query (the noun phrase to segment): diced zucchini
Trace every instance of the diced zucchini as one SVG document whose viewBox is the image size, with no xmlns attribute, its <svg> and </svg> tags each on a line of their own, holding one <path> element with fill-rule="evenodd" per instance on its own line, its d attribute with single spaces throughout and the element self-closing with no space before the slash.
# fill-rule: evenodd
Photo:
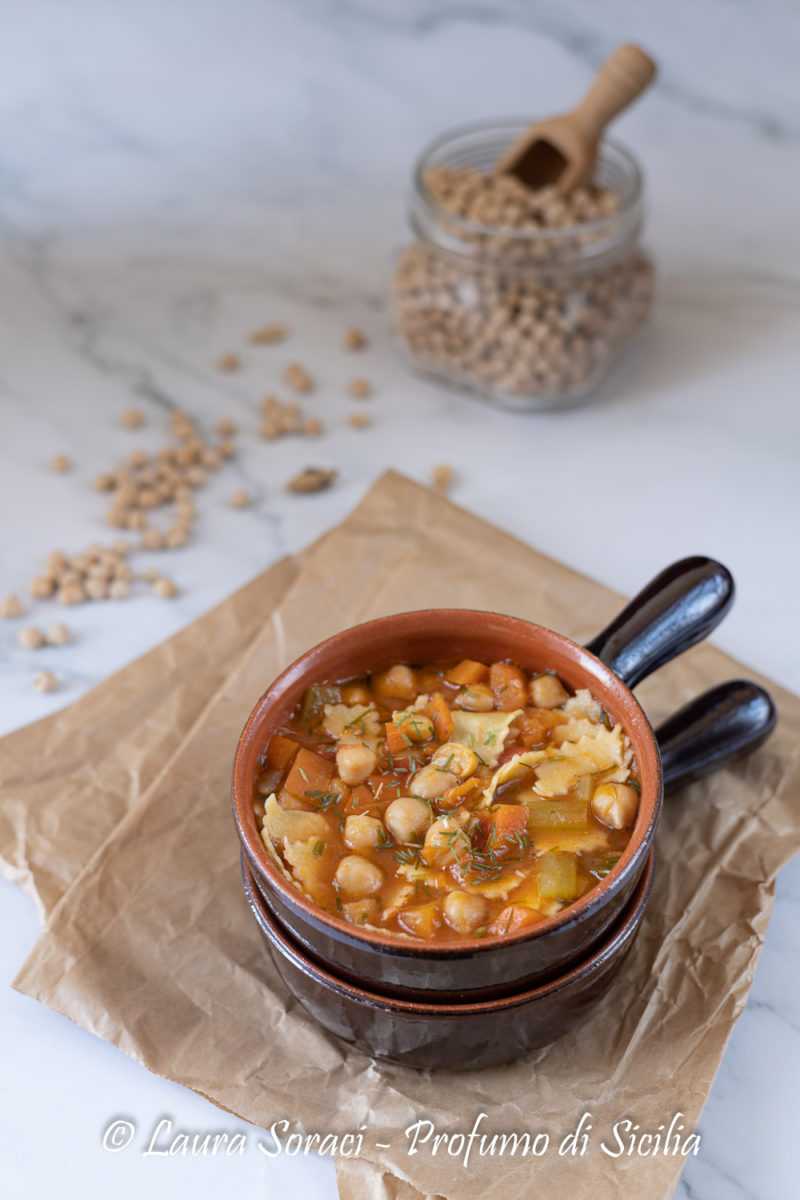
<svg viewBox="0 0 800 1200">
<path fill-rule="evenodd" d="M 542 899 L 571 901 L 578 897 L 578 879 L 577 864 L 574 855 L 568 852 L 555 850 L 545 854 L 536 860 L 538 893 Z"/>
<path fill-rule="evenodd" d="M 589 831 L 589 800 L 571 797 L 563 800 L 538 799 L 528 802 L 528 810 L 527 827 L 529 832 L 552 830 L 560 830 Z"/>
<path fill-rule="evenodd" d="M 321 717 L 326 704 L 338 704 L 341 699 L 341 690 L 338 686 L 323 684 L 314 684 L 307 689 L 303 697 L 300 714 L 300 719 L 304 724 L 313 725 L 317 723 Z"/>
</svg>

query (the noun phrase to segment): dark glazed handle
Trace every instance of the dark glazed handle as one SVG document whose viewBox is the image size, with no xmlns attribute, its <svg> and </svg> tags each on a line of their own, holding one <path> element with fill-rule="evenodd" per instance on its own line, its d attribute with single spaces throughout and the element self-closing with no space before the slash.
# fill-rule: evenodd
<svg viewBox="0 0 800 1200">
<path fill-rule="evenodd" d="M 689 703 L 655 730 L 661 753 L 665 790 L 673 790 L 713 772 L 731 761 L 750 753 L 762 744 L 772 734 L 777 718 L 775 705 L 769 693 L 754 683 L 744 680 L 734 680 L 715 687 Z"/>
<path fill-rule="evenodd" d="M 633 687 L 656 669 L 702 640 L 715 628 L 729 610 L 734 597 L 734 583 L 731 574 L 721 563 L 703 556 L 693 556 L 674 563 L 656 576 L 586 648 L 604 662 L 629 687 Z"/>
</svg>

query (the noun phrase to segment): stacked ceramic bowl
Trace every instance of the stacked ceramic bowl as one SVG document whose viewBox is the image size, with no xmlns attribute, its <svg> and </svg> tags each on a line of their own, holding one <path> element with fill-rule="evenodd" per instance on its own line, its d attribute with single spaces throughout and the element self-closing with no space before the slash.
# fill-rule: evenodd
<svg viewBox="0 0 800 1200">
<path fill-rule="evenodd" d="M 729 572 L 713 560 L 695 556 L 674 564 L 655 578 L 587 648 L 534 623 L 499 614 L 453 609 L 428 610 L 385 617 L 341 632 L 307 652 L 283 672 L 256 704 L 241 736 L 234 767 L 233 798 L 246 896 L 273 960 L 286 985 L 324 1027 L 368 1053 L 418 1067 L 474 1068 L 508 1061 L 550 1041 L 573 1026 L 610 985 L 632 945 L 645 912 L 654 874 L 654 839 L 664 791 L 702 776 L 763 743 L 775 723 L 774 703 L 761 688 L 745 680 L 723 684 L 693 701 L 654 732 L 631 689 L 644 677 L 708 635 L 728 611 L 735 591 Z M 619 721 L 631 742 L 641 787 L 639 810 L 630 838 L 612 872 L 568 908 L 515 935 L 474 937 L 436 943 L 356 926 L 319 908 L 282 873 L 264 849 L 253 800 L 267 742 L 289 721 L 310 684 L 350 679 L 399 663 L 456 660 L 512 661 L 530 672 L 554 670 L 572 691 L 587 687 L 615 724 Z"/>
</svg>

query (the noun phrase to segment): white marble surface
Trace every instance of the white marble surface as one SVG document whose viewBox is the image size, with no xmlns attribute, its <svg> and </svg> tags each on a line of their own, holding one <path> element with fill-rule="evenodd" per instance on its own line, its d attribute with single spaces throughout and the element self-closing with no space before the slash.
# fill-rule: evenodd
<svg viewBox="0 0 800 1200">
<path fill-rule="evenodd" d="M 798 372 L 800 101 L 796 72 L 800 15 L 787 0 L 661 4 L 470 0 L 445 6 L 432 0 L 206 0 L 128 5 L 35 0 L 2 8 L 3 70 L 0 74 L 0 592 L 21 589 L 49 548 L 75 549 L 104 536 L 103 505 L 87 481 L 134 446 L 158 446 L 167 410 L 178 405 L 209 421 L 228 414 L 252 429 L 258 395 L 273 387 L 287 357 L 303 360 L 321 381 L 308 407 L 332 427 L 324 442 L 266 444 L 248 434 L 241 458 L 203 492 L 197 541 L 167 560 L 183 594 L 171 605 L 146 598 L 70 611 L 76 644 L 32 656 L 16 647 L 12 625 L 0 627 L 0 725 L 7 730 L 54 710 L 190 620 L 286 551 L 297 549 L 345 513 L 386 465 L 425 480 L 433 462 L 450 461 L 460 473 L 453 498 L 581 570 L 628 592 L 674 556 L 706 551 L 728 562 L 739 581 L 739 602 L 716 640 L 742 660 L 800 691 L 796 630 L 799 415 Z M 409 378 L 392 357 L 383 308 L 387 255 L 401 233 L 408 168 L 422 143 L 450 124 L 494 114 L 555 110 L 570 104 L 614 42 L 639 38 L 663 63 L 658 87 L 617 128 L 645 163 L 649 194 L 649 240 L 661 271 L 658 313 L 643 350 L 594 407 L 564 415 L 510 417 Z M 112 1115 L 130 1113 L 147 1129 L 164 1112 L 190 1130 L 231 1126 L 206 1102 L 141 1070 L 120 1053 L 6 987 L 1 994 L 3 1171 L 15 1196 L 172 1195 L 180 1186 L 211 1197 L 235 1180 L 242 1195 L 334 1196 L 329 1163 L 164 1163 L 104 1154 L 98 1135 Z M 684 1172 L 680 1200 L 782 1200 L 796 1191 L 795 1131 L 800 1079 L 800 864 L 794 862 L 778 879 L 776 905 L 748 1008 L 735 1030 L 701 1123 L 703 1150 Z M 3 978 L 9 981 L 38 934 L 31 904 L 9 884 L 2 884 Z M 211 366 L 218 352 L 240 346 L 248 329 L 271 319 L 290 323 L 295 335 L 286 348 L 247 350 L 242 372 L 223 377 Z M 341 482 L 322 498 L 288 498 L 279 485 L 308 460 L 340 467 Z M 356 372 L 375 380 L 373 429 L 347 429 L 343 381 Z M 339 350 L 340 332 L 352 322 L 368 330 L 373 345 L 351 360 Z M 34 694 L 30 677 L 41 665 L 57 670 L 65 686 L 51 697 Z M 151 423 L 141 435 L 121 432 L 117 414 L 132 403 L 146 409 Z M 222 498 L 243 484 L 258 494 L 254 510 L 231 513 Z M 73 474 L 54 477 L 44 464 L 59 451 L 75 457 Z M 57 615 L 40 604 L 37 623 Z M 624 521 L 616 510 L 633 493 Z"/>
</svg>

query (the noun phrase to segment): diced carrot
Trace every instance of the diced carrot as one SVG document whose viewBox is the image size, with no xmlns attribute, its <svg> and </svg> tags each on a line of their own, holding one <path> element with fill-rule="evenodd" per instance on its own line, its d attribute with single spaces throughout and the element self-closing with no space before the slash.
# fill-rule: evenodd
<svg viewBox="0 0 800 1200">
<path fill-rule="evenodd" d="M 566 720 L 564 714 L 549 709 L 539 708 L 528 708 L 522 723 L 519 736 L 519 740 L 526 748 L 537 747 L 545 744 L 550 733 L 557 726 Z"/>
<path fill-rule="evenodd" d="M 501 804 L 492 807 L 489 815 L 491 821 L 488 838 L 489 843 L 493 848 L 497 848 L 516 835 L 524 833 L 527 826 L 527 806 L 522 804 Z"/>
<path fill-rule="evenodd" d="M 455 730 L 455 726 L 450 709 L 444 697 L 439 691 L 432 695 L 424 712 L 433 720 L 436 737 L 441 742 L 447 742 Z"/>
<path fill-rule="evenodd" d="M 496 662 L 491 665 L 489 673 L 489 684 L 495 699 L 495 707 L 501 711 L 510 711 L 524 707 L 528 698 L 527 681 L 521 669 L 517 666 L 504 662 Z"/>
<path fill-rule="evenodd" d="M 284 784 L 285 790 L 296 796 L 302 797 L 311 791 L 326 791 L 335 772 L 335 763 L 324 758 L 302 746 L 296 754 L 291 768 Z"/>
<path fill-rule="evenodd" d="M 344 800 L 340 805 L 340 811 L 345 815 L 368 815 L 377 816 L 379 812 L 372 789 L 365 784 L 361 784 L 349 790 Z"/>
<path fill-rule="evenodd" d="M 407 733 L 403 730 L 402 726 L 398 726 L 393 722 L 389 722 L 385 724 L 386 734 L 386 743 L 387 749 L 392 755 L 401 754 L 409 750 L 411 740 Z"/>
<path fill-rule="evenodd" d="M 298 748 L 298 742 L 281 734 L 275 734 L 268 743 L 266 754 L 266 762 L 272 768 L 282 770 L 288 765 Z"/>
<path fill-rule="evenodd" d="M 383 805 L 405 794 L 404 783 L 392 772 L 375 773 L 367 779 L 367 783 L 376 801 Z"/>
<path fill-rule="evenodd" d="M 488 667 L 483 663 L 465 658 L 447 672 L 446 677 L 450 682 L 462 686 L 467 686 L 482 681 L 488 673 Z"/>
<path fill-rule="evenodd" d="M 540 923 L 544 918 L 542 914 L 535 910 L 524 905 L 513 904 L 505 907 L 488 927 L 488 932 L 492 934 L 507 935 L 516 933 Z"/>
<path fill-rule="evenodd" d="M 451 810 L 465 805 L 482 790 L 483 784 L 477 777 L 473 777 L 449 789 L 436 800 L 437 807 L 443 810 Z"/>
<path fill-rule="evenodd" d="M 430 938 L 440 922 L 439 909 L 438 904 L 430 902 L 401 910 L 397 916 L 398 924 L 409 933 L 421 938 Z"/>
</svg>

